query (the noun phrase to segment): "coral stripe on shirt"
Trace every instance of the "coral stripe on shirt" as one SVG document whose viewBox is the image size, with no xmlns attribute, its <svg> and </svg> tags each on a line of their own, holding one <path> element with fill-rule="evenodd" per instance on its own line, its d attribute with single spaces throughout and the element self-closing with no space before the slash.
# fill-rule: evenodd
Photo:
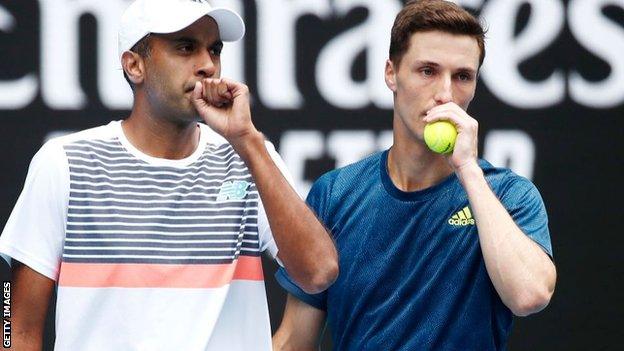
<svg viewBox="0 0 624 351">
<path fill-rule="evenodd" d="M 58 285 L 64 287 L 115 287 L 138 288 L 216 288 L 224 286 L 234 280 L 263 281 L 263 271 L 260 257 L 239 256 L 237 260 L 230 264 L 198 265 L 148 264 L 110 264 L 74 263 L 62 262 L 60 272 Z"/>
</svg>

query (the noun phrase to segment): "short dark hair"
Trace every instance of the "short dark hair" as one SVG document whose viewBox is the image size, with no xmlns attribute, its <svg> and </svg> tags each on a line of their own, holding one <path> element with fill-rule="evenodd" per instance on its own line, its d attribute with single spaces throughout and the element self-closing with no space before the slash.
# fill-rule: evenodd
<svg viewBox="0 0 624 351">
<path fill-rule="evenodd" d="M 429 31 L 440 31 L 453 34 L 466 35 L 470 36 L 476 39 L 480 51 L 479 68 L 482 64 L 485 56 L 485 46 L 484 41 L 486 32 L 478 19 L 464 9 L 457 5 L 448 1 L 440 0 L 413 0 L 408 2 L 395 18 L 391 33 L 391 41 L 389 55 L 391 61 L 398 66 L 403 56 L 409 47 L 410 39 L 413 33 Z"/>
<path fill-rule="evenodd" d="M 149 57 L 151 53 L 151 48 L 149 44 L 149 40 L 150 34 L 148 34 L 137 42 L 130 50 L 131 51 L 136 53 L 142 57 L 145 58 Z M 134 84 L 130 80 L 122 66 L 123 74 L 125 79 L 128 83 L 134 92 Z"/>
</svg>

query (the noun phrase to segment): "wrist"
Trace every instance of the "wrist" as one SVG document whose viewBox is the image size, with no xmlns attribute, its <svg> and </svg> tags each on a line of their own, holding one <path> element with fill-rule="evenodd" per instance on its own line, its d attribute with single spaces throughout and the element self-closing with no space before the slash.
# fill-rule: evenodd
<svg viewBox="0 0 624 351">
<path fill-rule="evenodd" d="M 253 130 L 229 141 L 234 149 L 243 160 L 247 161 L 251 155 L 258 152 L 259 148 L 264 148 L 264 135 L 260 132 L 254 128 Z"/>
<path fill-rule="evenodd" d="M 477 162 L 469 162 L 455 169 L 457 176 L 464 187 L 469 183 L 475 180 L 484 179 L 484 175 L 482 170 L 479 166 Z"/>
</svg>

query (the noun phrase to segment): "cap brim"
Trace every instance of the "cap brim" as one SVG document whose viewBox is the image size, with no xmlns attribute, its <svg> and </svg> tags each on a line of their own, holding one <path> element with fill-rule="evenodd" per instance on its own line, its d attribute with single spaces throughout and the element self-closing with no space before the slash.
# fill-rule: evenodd
<svg viewBox="0 0 624 351">
<path fill-rule="evenodd" d="M 160 21 L 150 29 L 150 33 L 171 33 L 179 31 L 191 25 L 204 16 L 208 16 L 214 19 L 217 24 L 219 29 L 220 39 L 227 42 L 232 42 L 240 40 L 245 35 L 245 26 L 241 17 L 233 11 L 225 8 L 213 8 L 206 12 L 196 12 L 196 11 L 177 14 L 176 21 Z"/>
<path fill-rule="evenodd" d="M 214 8 L 206 14 L 216 20 L 219 27 L 221 41 L 234 42 L 242 39 L 245 33 L 245 27 L 244 22 L 240 16 L 235 12 L 225 8 Z"/>
</svg>

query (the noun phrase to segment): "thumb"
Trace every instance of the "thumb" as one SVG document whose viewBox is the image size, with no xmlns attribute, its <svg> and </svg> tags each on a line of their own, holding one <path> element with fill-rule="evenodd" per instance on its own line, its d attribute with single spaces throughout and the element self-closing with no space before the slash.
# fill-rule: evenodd
<svg viewBox="0 0 624 351">
<path fill-rule="evenodd" d="M 202 110 L 208 107 L 208 103 L 202 98 L 203 88 L 201 82 L 197 81 L 195 84 L 191 99 L 193 104 L 198 111 L 199 112 L 201 108 Z"/>
</svg>

